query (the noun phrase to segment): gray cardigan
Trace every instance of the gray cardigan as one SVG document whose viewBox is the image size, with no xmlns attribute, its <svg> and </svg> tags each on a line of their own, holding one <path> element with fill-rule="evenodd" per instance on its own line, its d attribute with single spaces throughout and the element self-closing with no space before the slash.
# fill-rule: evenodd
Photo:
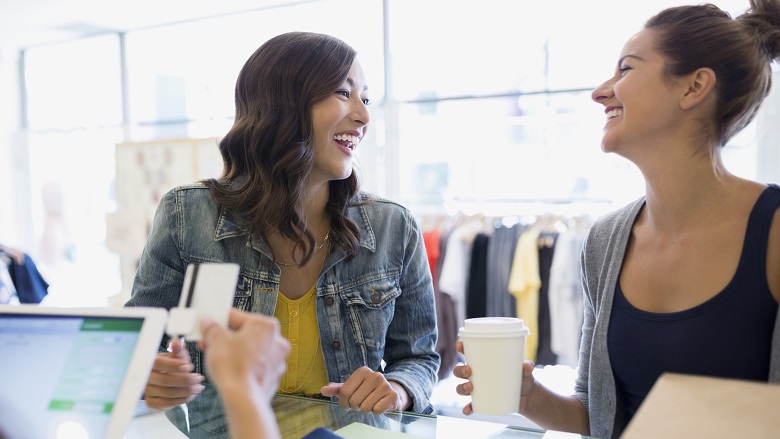
<svg viewBox="0 0 780 439">
<path fill-rule="evenodd" d="M 607 337 L 613 298 L 629 237 L 635 219 L 645 202 L 643 197 L 618 210 L 598 219 L 591 228 L 584 243 L 581 255 L 581 270 L 584 293 L 584 316 L 579 357 L 578 374 L 575 385 L 575 397 L 582 403 L 589 415 L 591 436 L 601 438 L 618 438 L 628 421 L 617 415 L 616 407 L 624 405 L 618 399 L 607 347 Z M 780 311 L 775 322 L 772 344 L 769 382 L 780 383 Z"/>
</svg>

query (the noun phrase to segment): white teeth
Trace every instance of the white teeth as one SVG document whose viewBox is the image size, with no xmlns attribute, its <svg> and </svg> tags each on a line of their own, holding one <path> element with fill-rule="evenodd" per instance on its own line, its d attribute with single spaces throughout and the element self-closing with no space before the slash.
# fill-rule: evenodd
<svg viewBox="0 0 780 439">
<path fill-rule="evenodd" d="M 622 108 L 616 108 L 611 110 L 605 115 L 607 116 L 607 120 L 609 120 L 615 117 L 619 116 L 623 114 L 623 112 Z"/>
<path fill-rule="evenodd" d="M 356 145 L 360 142 L 361 138 L 353 135 L 345 134 L 337 134 L 339 135 L 334 135 L 333 139 L 336 140 L 341 141 L 345 141 L 350 143 L 349 147 L 351 148 L 349 149 L 354 149 Z"/>
</svg>

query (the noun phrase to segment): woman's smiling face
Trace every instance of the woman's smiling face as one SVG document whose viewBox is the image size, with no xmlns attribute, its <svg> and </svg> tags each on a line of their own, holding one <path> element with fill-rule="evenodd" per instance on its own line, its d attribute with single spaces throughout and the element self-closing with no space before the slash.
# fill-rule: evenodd
<svg viewBox="0 0 780 439">
<path fill-rule="evenodd" d="M 348 75 L 341 87 L 331 95 L 313 104 L 312 109 L 312 120 L 314 136 L 314 167 L 312 174 L 312 181 L 323 181 L 338 180 L 346 178 L 352 173 L 353 154 L 366 132 L 369 121 L 368 102 L 368 89 L 362 68 L 356 59 L 352 65 Z"/>
<path fill-rule="evenodd" d="M 593 91 L 592 100 L 605 106 L 606 121 L 602 139 L 602 149 L 606 152 L 614 152 L 624 155 L 632 155 L 626 146 L 659 141 L 680 118 L 679 93 L 680 89 L 664 75 L 665 59 L 654 47 L 657 36 L 657 31 L 645 29 L 636 34 L 626 42 L 620 56 L 614 75 Z"/>
</svg>

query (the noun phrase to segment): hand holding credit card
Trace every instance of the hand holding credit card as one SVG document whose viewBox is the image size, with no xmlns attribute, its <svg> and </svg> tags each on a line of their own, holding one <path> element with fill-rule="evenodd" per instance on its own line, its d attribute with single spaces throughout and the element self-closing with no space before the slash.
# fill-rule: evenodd
<svg viewBox="0 0 780 439">
<path fill-rule="evenodd" d="M 199 324 L 202 317 L 207 316 L 221 326 L 226 328 L 230 309 L 232 305 L 239 274 L 239 265 L 231 263 L 204 263 L 202 264 L 189 264 L 186 271 L 180 298 L 179 306 L 170 310 L 169 320 L 166 331 L 172 337 L 183 337 L 188 341 L 199 341 L 201 337 Z"/>
</svg>

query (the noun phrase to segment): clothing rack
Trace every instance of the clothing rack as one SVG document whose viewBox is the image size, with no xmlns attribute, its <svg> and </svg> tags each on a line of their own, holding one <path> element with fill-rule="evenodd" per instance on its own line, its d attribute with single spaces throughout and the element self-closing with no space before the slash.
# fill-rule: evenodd
<svg viewBox="0 0 780 439">
<path fill-rule="evenodd" d="M 480 213 L 470 215 L 460 211 L 454 215 L 430 214 L 418 217 L 426 244 L 436 294 L 439 325 L 439 340 L 437 350 L 443 358 L 439 378 L 448 376 L 453 366 L 463 358 L 454 350 L 457 333 L 465 318 L 488 316 L 522 317 L 531 328 L 531 336 L 527 341 L 526 358 L 541 364 L 565 364 L 576 367 L 582 309 L 582 289 L 579 279 L 579 250 L 593 219 L 588 213 L 569 216 L 546 211 L 536 214 L 493 216 Z"/>
</svg>

